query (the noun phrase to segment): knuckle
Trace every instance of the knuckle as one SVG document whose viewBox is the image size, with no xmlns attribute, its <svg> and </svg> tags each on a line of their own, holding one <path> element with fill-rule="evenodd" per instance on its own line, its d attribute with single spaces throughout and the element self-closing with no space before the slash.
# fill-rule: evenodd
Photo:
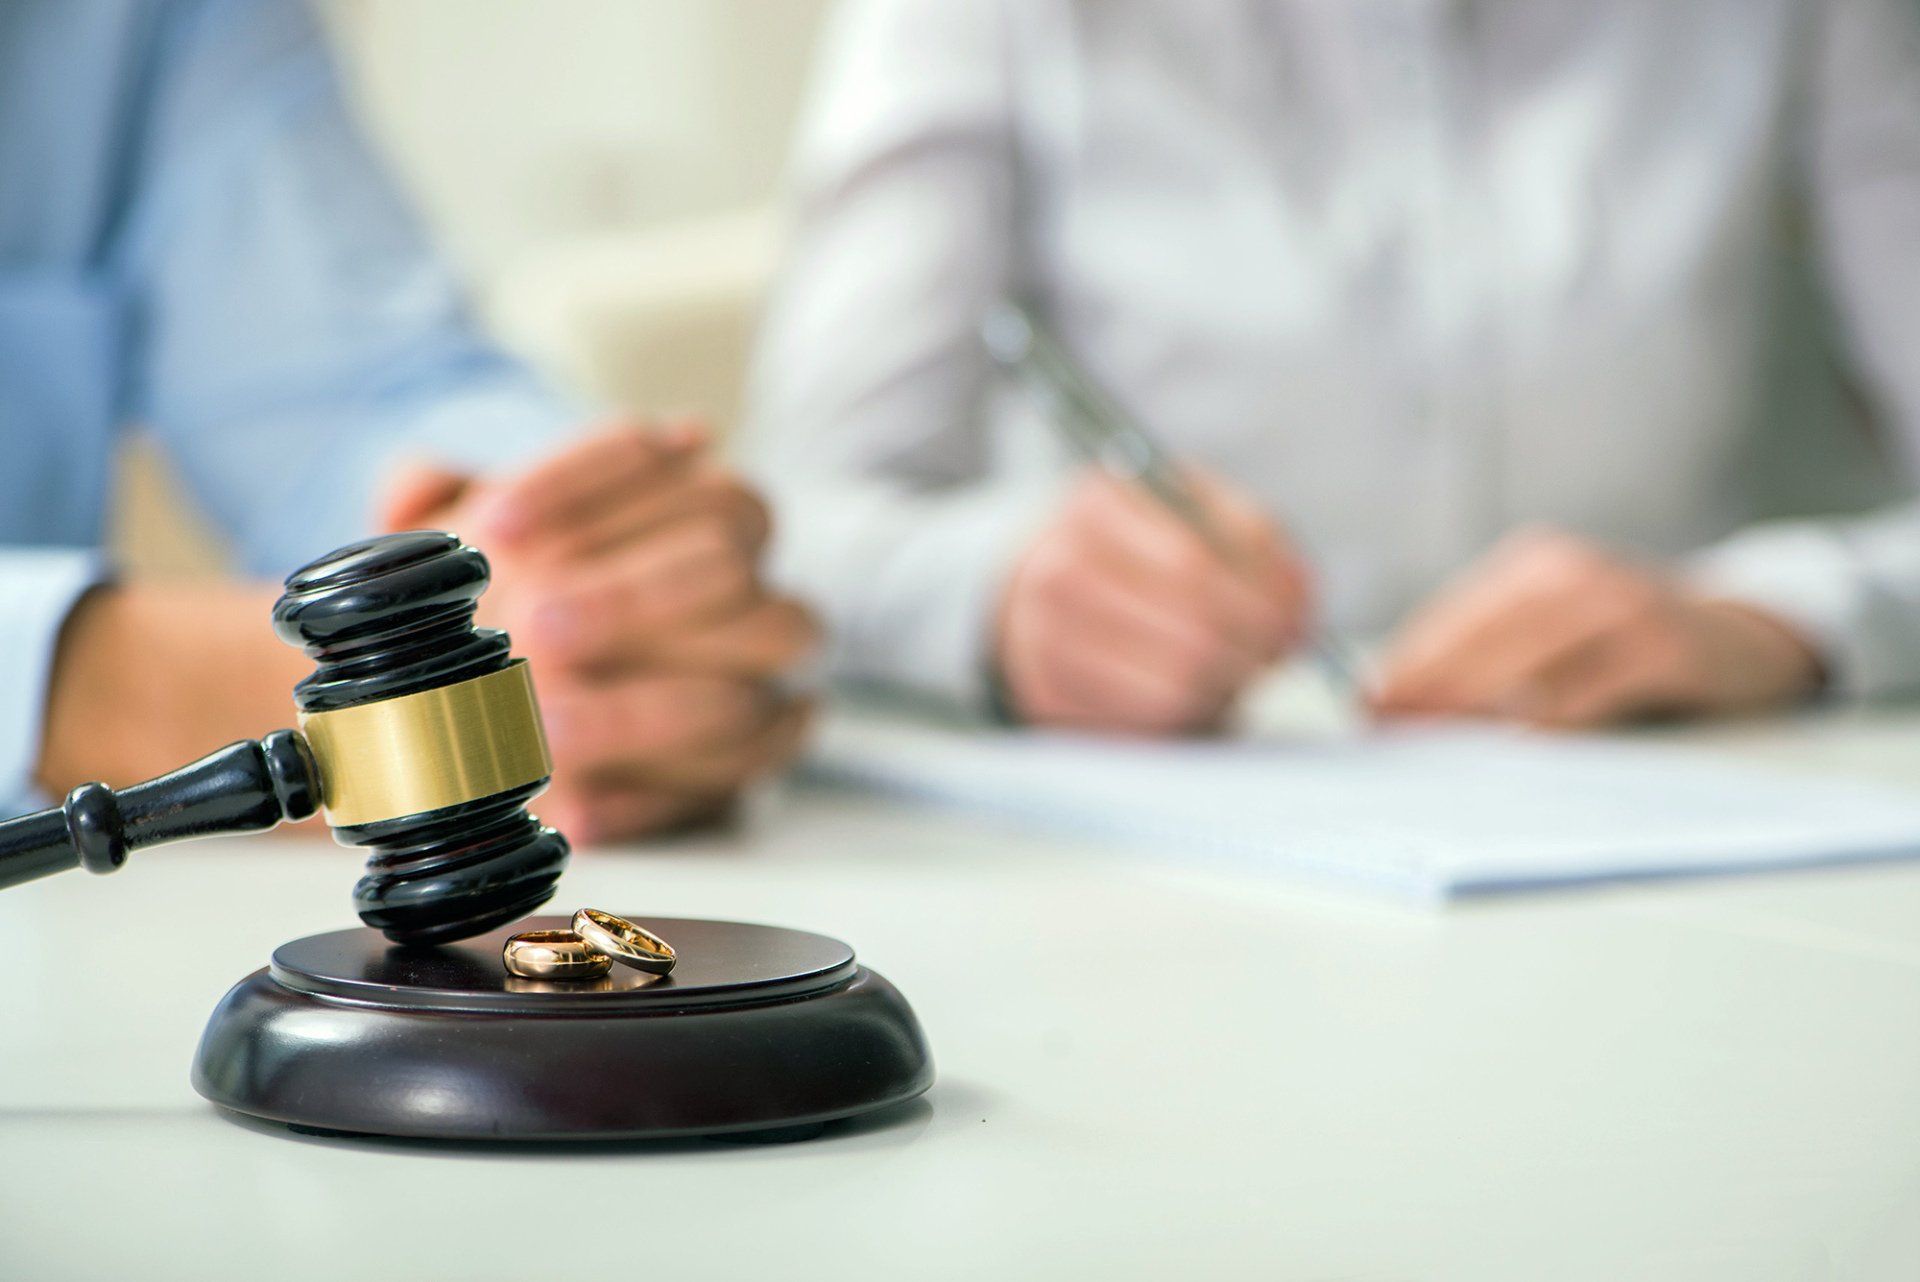
<svg viewBox="0 0 1920 1282">
<path fill-rule="evenodd" d="M 736 679 L 723 682 L 705 696 L 703 703 L 715 725 L 725 731 L 739 734 L 762 723 L 767 707 L 767 698 L 758 683 Z"/>
<path fill-rule="evenodd" d="M 1207 684 L 1210 665 L 1203 648 L 1195 646 L 1177 649 L 1159 656 L 1156 665 L 1178 693 L 1180 702 L 1187 702 Z"/>
<path fill-rule="evenodd" d="M 725 532 L 749 546 L 756 546 L 771 532 L 773 517 L 771 506 L 759 491 L 731 472 L 720 474 L 715 483 L 716 494 Z"/>
<path fill-rule="evenodd" d="M 606 430 L 606 435 L 611 437 L 628 462 L 644 465 L 652 463 L 658 453 L 657 430 L 652 423 L 633 420 L 623 420 L 611 424 Z"/>
<path fill-rule="evenodd" d="M 1203 572 L 1182 575 L 1169 589 L 1167 599 L 1186 619 L 1199 621 L 1211 630 L 1222 627 L 1222 621 L 1234 618 L 1233 599 L 1209 573 L 1213 568 L 1210 564 L 1202 567 Z"/>
<path fill-rule="evenodd" d="M 578 698 L 569 690 L 556 695 L 548 695 L 543 700 L 543 719 L 545 730 L 555 756 L 563 762 L 579 762 L 590 758 L 600 738 L 600 710 L 593 700 Z"/>
<path fill-rule="evenodd" d="M 701 729 L 717 720 L 722 704 L 696 683 L 662 682 L 650 687 L 642 698 L 635 700 L 630 712 L 634 729 L 654 744 L 676 744 L 697 736 Z"/>
<path fill-rule="evenodd" d="M 751 529 L 763 533 L 770 531 L 774 518 L 772 507 L 766 497 L 756 489 L 735 477 L 734 484 L 738 517 Z"/>
<path fill-rule="evenodd" d="M 729 557 L 721 563 L 716 585 L 717 594 L 730 600 L 752 594 L 757 586 L 757 569 L 750 561 L 739 557 Z"/>
<path fill-rule="evenodd" d="M 1689 664 L 1692 657 L 1690 648 L 1677 631 L 1663 628 L 1649 633 L 1645 643 L 1646 662 L 1654 671 L 1665 674 L 1682 672 Z"/>
<path fill-rule="evenodd" d="M 1181 732 L 1201 726 L 1211 720 L 1219 703 L 1217 694 L 1202 684 L 1185 690 L 1180 697 L 1168 697 L 1150 708 L 1155 723 L 1152 728 L 1161 733 Z"/>
<path fill-rule="evenodd" d="M 1182 537 L 1175 546 L 1171 559 L 1171 568 L 1184 579 L 1193 582 L 1196 588 L 1208 578 L 1216 567 L 1215 555 L 1196 538 L 1190 536 L 1183 530 Z"/>
<path fill-rule="evenodd" d="M 1607 565 L 1599 569 L 1585 585 L 1589 598 L 1596 603 L 1596 609 L 1611 626 L 1637 628 L 1657 621 L 1665 610 L 1664 594 L 1656 583 L 1644 576 L 1617 565 Z"/>
<path fill-rule="evenodd" d="M 1050 611 L 1060 609 L 1069 603 L 1078 583 L 1078 557 L 1075 549 L 1064 541 L 1050 540 L 1035 548 L 1018 579 L 1035 605 Z"/>
<path fill-rule="evenodd" d="M 572 657 L 590 646 L 593 639 L 605 626 L 608 603 L 601 594 L 550 592 L 541 594 L 526 604 L 524 620 L 519 623 L 516 635 L 525 635 L 528 650 L 555 656 Z"/>
<path fill-rule="evenodd" d="M 1210 639 L 1207 644 L 1194 647 L 1180 657 L 1176 671 L 1180 687 L 1189 702 L 1211 699 L 1221 688 L 1232 665 L 1228 648 L 1217 639 Z"/>
<path fill-rule="evenodd" d="M 708 591 L 729 596 L 737 595 L 752 587 L 757 577 L 757 563 L 734 536 L 734 527 L 723 516 L 709 515 L 696 519 L 693 530 L 687 537 L 690 557 L 703 565 L 697 580 Z"/>
<path fill-rule="evenodd" d="M 1640 576 L 1622 574 L 1615 587 L 1622 607 L 1632 619 L 1638 622 L 1662 622 L 1666 613 L 1666 598 L 1656 584 Z"/>
<path fill-rule="evenodd" d="M 1497 559 L 1510 566 L 1527 567 L 1542 575 L 1574 575 L 1591 563 L 1592 551 L 1584 541 L 1556 527 L 1536 524 L 1522 527 L 1503 539 L 1496 549 Z"/>
<path fill-rule="evenodd" d="M 772 603 L 771 625 L 782 646 L 792 660 L 796 661 L 818 650 L 824 639 L 824 627 L 817 615 L 803 603 L 791 598 L 781 598 Z"/>
<path fill-rule="evenodd" d="M 686 537 L 690 546 L 702 556 L 717 559 L 730 559 L 736 555 L 730 522 L 723 512 L 708 510 L 691 517 L 687 522 L 688 530 Z"/>
<path fill-rule="evenodd" d="M 1117 495 L 1113 483 L 1102 471 L 1090 468 L 1081 472 L 1070 488 L 1063 506 L 1063 513 L 1084 515 L 1109 509 Z"/>
</svg>

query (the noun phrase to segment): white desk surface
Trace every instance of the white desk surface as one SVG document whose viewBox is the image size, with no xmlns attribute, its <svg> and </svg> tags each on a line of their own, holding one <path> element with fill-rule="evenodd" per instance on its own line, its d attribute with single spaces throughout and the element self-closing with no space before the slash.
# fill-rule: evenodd
<svg viewBox="0 0 1920 1282">
<path fill-rule="evenodd" d="M 319 840 L 257 839 L 150 852 L 110 879 L 68 875 L 0 895 L 7 976 L 0 1001 L 0 1279 L 121 1279 L 842 1278 L 1769 1279 L 1920 1277 L 1920 866 L 1901 865 L 1525 896 L 1430 912 L 1023 835 L 854 797 L 804 792 L 775 799 L 733 833 L 578 856 L 555 907 L 738 917 L 802 926 L 846 938 L 916 1004 L 940 1072 L 928 1097 L 879 1123 L 784 1147 L 711 1144 L 521 1149 L 299 1138 L 231 1121 L 193 1094 L 186 1075 L 203 1020 L 223 992 L 287 937 L 344 925 L 357 856 Z M 1920 714 L 1906 711 L 1714 731 L 1694 739 L 1782 764 L 1920 784 Z"/>
</svg>

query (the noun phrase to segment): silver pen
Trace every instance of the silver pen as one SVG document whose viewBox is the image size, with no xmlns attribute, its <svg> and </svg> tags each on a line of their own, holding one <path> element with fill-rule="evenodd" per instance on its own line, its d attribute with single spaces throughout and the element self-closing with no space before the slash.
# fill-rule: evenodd
<svg viewBox="0 0 1920 1282">
<path fill-rule="evenodd" d="M 1014 378 L 1033 396 L 1045 419 L 1094 465 L 1145 490 L 1231 563 L 1235 555 L 1185 481 L 1173 456 L 1086 374 L 1028 307 L 1005 301 L 991 309 L 979 327 L 982 341 L 991 359 Z M 1322 626 L 1310 638 L 1310 648 L 1328 678 L 1346 693 L 1357 696 L 1361 688 L 1356 668 L 1344 646 Z"/>
</svg>

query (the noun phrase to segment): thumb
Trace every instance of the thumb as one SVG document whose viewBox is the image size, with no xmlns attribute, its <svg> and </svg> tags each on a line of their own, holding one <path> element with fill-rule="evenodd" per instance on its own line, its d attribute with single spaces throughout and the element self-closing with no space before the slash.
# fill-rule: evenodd
<svg viewBox="0 0 1920 1282">
<path fill-rule="evenodd" d="M 1190 482 L 1226 543 L 1235 552 L 1234 569 L 1278 609 L 1285 625 L 1275 636 L 1272 656 L 1275 660 L 1302 640 L 1315 605 L 1315 585 L 1304 555 L 1284 526 L 1250 495 L 1213 474 L 1196 470 L 1188 473 Z"/>
<path fill-rule="evenodd" d="M 413 528 L 429 523 L 433 516 L 460 498 L 472 481 L 468 475 L 420 462 L 401 464 L 384 485 L 376 506 L 377 519 L 382 528 L 390 532 Z"/>
</svg>

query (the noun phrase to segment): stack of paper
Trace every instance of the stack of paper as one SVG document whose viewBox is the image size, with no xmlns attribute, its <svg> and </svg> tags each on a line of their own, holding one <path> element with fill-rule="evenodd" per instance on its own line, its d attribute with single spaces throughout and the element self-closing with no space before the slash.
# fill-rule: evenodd
<svg viewBox="0 0 1920 1282">
<path fill-rule="evenodd" d="M 1187 858 L 1224 860 L 1432 897 L 1628 877 L 1681 875 L 1920 855 L 1920 793 L 1780 773 L 1691 750 L 1628 740 L 1551 737 L 1484 729 L 1424 729 L 1373 733 L 1337 741 L 1126 742 L 1049 733 L 953 728 L 853 710 L 829 720 L 810 766 L 816 776 Z"/>
</svg>

